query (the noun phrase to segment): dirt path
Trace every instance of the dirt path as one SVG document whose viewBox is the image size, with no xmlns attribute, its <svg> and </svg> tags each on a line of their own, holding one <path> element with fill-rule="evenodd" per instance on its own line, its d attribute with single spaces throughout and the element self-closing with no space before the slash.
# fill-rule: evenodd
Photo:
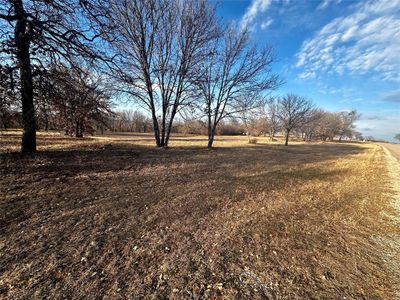
<svg viewBox="0 0 400 300">
<path fill-rule="evenodd" d="M 381 143 L 380 143 L 379 145 L 389 150 L 392 155 L 400 162 L 400 144 Z"/>
<path fill-rule="evenodd" d="M 386 154 L 386 160 L 389 174 L 393 191 L 392 197 L 394 198 L 392 203 L 393 207 L 397 213 L 395 214 L 396 222 L 400 225 L 400 144 L 380 143 Z M 394 270 L 400 270 L 400 260 L 399 256 L 400 250 L 400 236 L 396 235 L 389 242 L 394 249 L 391 254 L 388 254 L 388 260 L 391 264 Z M 396 299 L 400 299 L 400 291 L 398 291 Z"/>
</svg>

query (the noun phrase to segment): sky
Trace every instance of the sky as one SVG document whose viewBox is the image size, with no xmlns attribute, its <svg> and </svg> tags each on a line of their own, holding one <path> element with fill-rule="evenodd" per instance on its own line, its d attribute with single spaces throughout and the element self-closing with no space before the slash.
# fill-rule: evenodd
<svg viewBox="0 0 400 300">
<path fill-rule="evenodd" d="M 268 44 L 274 48 L 276 61 L 273 67 L 274 72 L 280 74 L 286 83 L 273 93 L 280 96 L 289 92 L 298 94 L 312 100 L 320 107 L 330 111 L 341 111 L 355 109 L 362 115 L 355 128 L 364 135 L 392 141 L 395 134 L 400 133 L 400 0 L 362 1 L 338 0 L 223 0 L 218 2 L 218 14 L 223 21 L 232 22 L 240 28 L 246 26 L 250 28 L 252 41 L 261 47 Z"/>
</svg>

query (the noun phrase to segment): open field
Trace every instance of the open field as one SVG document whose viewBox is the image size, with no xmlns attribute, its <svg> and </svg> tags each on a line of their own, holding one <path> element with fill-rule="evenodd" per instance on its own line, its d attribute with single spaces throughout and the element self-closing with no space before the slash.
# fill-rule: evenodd
<svg viewBox="0 0 400 300">
<path fill-rule="evenodd" d="M 399 235 L 400 231 L 392 216 L 397 212 L 390 205 L 390 192 L 384 153 L 380 146 L 372 144 L 324 143 L 295 143 L 287 147 L 260 137 L 258 144 L 248 145 L 246 137 L 217 137 L 215 151 L 205 150 L 206 138 L 201 136 L 173 137 L 170 150 L 155 149 L 150 135 L 117 135 L 78 139 L 55 135 L 40 134 L 38 139 L 39 153 L 32 157 L 9 152 L 19 149 L 19 132 L 9 132 L 0 136 L 0 227 L 0 298 L 17 299 L 308 299 L 395 299 L 395 290 L 399 288 L 393 261 L 397 254 L 385 241 Z"/>
</svg>

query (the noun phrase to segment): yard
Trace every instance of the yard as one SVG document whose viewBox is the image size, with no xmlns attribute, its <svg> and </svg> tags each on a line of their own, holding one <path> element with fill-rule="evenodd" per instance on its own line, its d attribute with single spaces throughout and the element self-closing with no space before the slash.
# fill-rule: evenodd
<svg viewBox="0 0 400 300">
<path fill-rule="evenodd" d="M 294 143 L 285 148 L 280 142 L 270 142 L 265 138 L 259 138 L 257 144 L 248 145 L 246 137 L 217 137 L 215 150 L 206 150 L 206 136 L 173 136 L 169 150 L 155 149 L 151 135 L 122 134 L 79 139 L 43 133 L 38 136 L 39 154 L 23 156 L 11 152 L 19 149 L 20 133 L 11 131 L 0 134 L 0 298 L 11 299 L 310 299 L 393 299 L 399 286 L 393 261 L 399 253 L 390 248 L 390 239 L 400 233 L 399 226 L 393 221 L 384 151 L 376 144 L 326 143 Z"/>
</svg>

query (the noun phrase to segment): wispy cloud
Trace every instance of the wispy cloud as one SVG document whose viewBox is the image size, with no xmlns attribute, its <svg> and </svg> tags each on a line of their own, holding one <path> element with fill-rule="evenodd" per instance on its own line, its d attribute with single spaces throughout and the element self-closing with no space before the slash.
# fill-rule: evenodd
<svg viewBox="0 0 400 300">
<path fill-rule="evenodd" d="M 375 120 L 373 121 L 378 120 L 387 120 L 387 117 L 383 116 L 373 115 L 368 115 L 366 116 L 362 116 L 361 119 L 364 120 Z"/>
<path fill-rule="evenodd" d="M 273 21 L 271 18 L 268 18 L 268 19 L 262 22 L 260 26 L 261 28 L 261 29 L 265 30 L 266 29 L 272 25 Z"/>
<path fill-rule="evenodd" d="M 400 90 L 396 90 L 398 91 L 393 91 L 389 92 L 382 97 L 382 101 L 393 102 L 395 102 L 400 103 Z"/>
<path fill-rule="evenodd" d="M 325 9 L 332 4 L 338 4 L 343 1 L 341 0 L 324 0 L 317 6 L 317 10 L 323 10 Z"/>
<path fill-rule="evenodd" d="M 380 110 L 380 113 L 385 115 L 378 115 L 367 117 L 363 117 L 356 122 L 356 126 L 357 130 L 361 131 L 365 135 L 369 135 L 373 136 L 377 138 L 382 138 L 388 140 L 393 140 L 394 135 L 398 133 L 398 127 L 397 125 L 399 121 L 398 112 L 394 111 L 385 112 Z"/>
<path fill-rule="evenodd" d="M 363 2 L 355 7 L 355 11 L 348 16 L 336 18 L 325 26 L 311 38 L 304 42 L 297 56 L 296 66 L 303 69 L 300 78 L 309 78 L 311 73 L 317 76 L 324 73 L 333 74 L 342 74 L 346 73 L 363 74 L 371 72 L 378 78 L 383 80 L 400 81 L 400 0 L 385 0 L 383 1 L 375 1 Z"/>
<path fill-rule="evenodd" d="M 251 4 L 250 5 L 247 9 L 241 20 L 241 27 L 243 28 L 251 25 L 252 22 L 256 19 L 257 15 L 266 11 L 271 4 L 273 0 L 252 0 Z"/>
</svg>

